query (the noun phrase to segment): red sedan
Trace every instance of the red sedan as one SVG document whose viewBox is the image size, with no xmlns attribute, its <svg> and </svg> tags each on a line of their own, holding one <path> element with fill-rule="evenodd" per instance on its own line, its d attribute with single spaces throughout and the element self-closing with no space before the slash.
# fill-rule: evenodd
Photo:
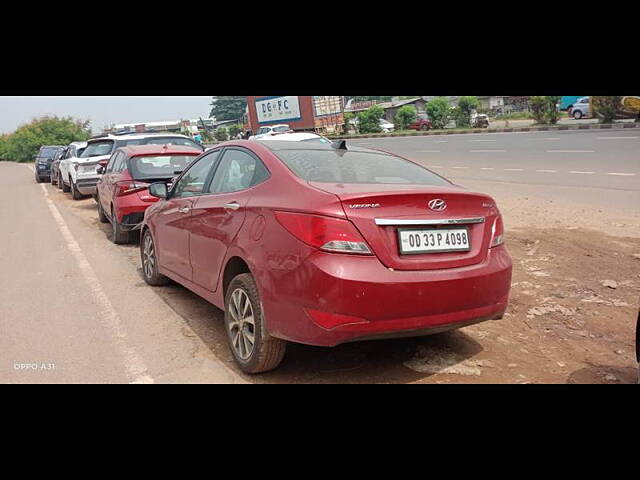
<svg viewBox="0 0 640 480">
<path fill-rule="evenodd" d="M 257 373 L 275 368 L 283 358 L 287 340 L 321 347 L 368 339 L 426 335 L 502 317 L 507 307 L 513 263 L 503 243 L 503 220 L 494 200 L 487 195 L 467 191 L 412 161 L 384 152 L 338 144 L 274 141 L 230 141 L 201 155 L 168 191 L 166 184 L 152 184 L 149 193 L 163 199 L 147 210 L 141 232 L 141 257 L 145 281 L 156 286 L 171 278 L 225 311 L 225 324 L 234 358 L 244 372 Z"/>
<path fill-rule="evenodd" d="M 97 197 L 99 220 L 103 223 L 112 223 L 112 241 L 117 244 L 128 243 L 130 231 L 137 228 L 143 220 L 145 210 L 152 204 L 157 202 L 158 198 L 149 195 L 148 188 L 152 182 L 168 182 L 183 171 L 202 151 L 191 147 L 172 145 L 148 145 L 142 146 L 121 147 L 115 151 L 105 167 L 99 167 L 98 173 L 103 174 L 97 184 Z"/>
</svg>

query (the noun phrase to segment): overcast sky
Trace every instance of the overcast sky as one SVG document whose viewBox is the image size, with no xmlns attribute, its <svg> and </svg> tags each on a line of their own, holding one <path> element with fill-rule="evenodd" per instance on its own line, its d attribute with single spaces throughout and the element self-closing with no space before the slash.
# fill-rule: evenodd
<svg viewBox="0 0 640 480">
<path fill-rule="evenodd" d="M 100 133 L 104 126 L 114 123 L 136 123 L 185 119 L 208 118 L 210 111 L 211 96 L 206 96 L 126 97 L 108 96 L 96 97 L 32 96 L 34 97 L 0 96 L 0 133 L 10 133 L 22 124 L 30 122 L 33 118 L 45 115 L 70 116 L 79 119 L 90 120 L 94 133 Z"/>
</svg>

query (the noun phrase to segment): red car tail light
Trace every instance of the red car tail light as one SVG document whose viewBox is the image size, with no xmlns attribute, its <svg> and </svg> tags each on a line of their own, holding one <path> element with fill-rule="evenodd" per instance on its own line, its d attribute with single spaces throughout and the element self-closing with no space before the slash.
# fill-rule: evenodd
<svg viewBox="0 0 640 480">
<path fill-rule="evenodd" d="M 490 247 L 492 248 L 504 244 L 504 227 L 502 217 L 501 215 L 498 215 L 494 222 L 492 229 L 492 238 Z"/>
<path fill-rule="evenodd" d="M 332 252 L 357 254 L 372 255 L 371 251 L 361 235 L 350 221 L 341 219 L 316 215 L 287 212 L 275 212 L 276 219 L 284 228 L 301 241 L 313 247 Z"/>
<path fill-rule="evenodd" d="M 130 180 L 128 181 L 118 182 L 117 185 L 116 196 L 121 196 L 126 195 L 147 189 L 150 185 L 147 183 L 136 181 Z"/>
<path fill-rule="evenodd" d="M 339 326 L 348 325 L 369 323 L 366 319 L 358 317 L 349 316 L 335 313 L 308 309 L 305 310 L 314 323 L 327 330 L 333 329 Z"/>
</svg>

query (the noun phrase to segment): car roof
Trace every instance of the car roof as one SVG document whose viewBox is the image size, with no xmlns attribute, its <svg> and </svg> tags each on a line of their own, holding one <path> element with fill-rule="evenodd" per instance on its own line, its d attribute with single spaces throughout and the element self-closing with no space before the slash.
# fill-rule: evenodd
<svg viewBox="0 0 640 480">
<path fill-rule="evenodd" d="M 313 150 L 336 151 L 332 144 L 311 142 L 297 142 L 277 140 L 271 140 L 267 142 L 259 140 L 247 141 L 265 146 L 272 151 L 295 150 L 300 151 L 305 150 L 309 151 Z M 389 153 L 351 145 L 347 145 L 347 151 L 362 152 L 379 154 L 390 155 Z"/>
<path fill-rule="evenodd" d="M 126 146 L 118 148 L 117 151 L 123 151 L 128 157 L 139 156 L 162 155 L 192 155 L 196 156 L 202 154 L 201 150 L 191 147 L 180 145 L 162 144 L 154 144 L 152 145 Z"/>
<path fill-rule="evenodd" d="M 180 134 L 168 132 L 164 133 L 160 132 L 155 132 L 153 133 L 136 133 L 117 135 L 108 134 L 103 136 L 95 137 L 90 139 L 89 142 L 94 142 L 108 140 L 116 140 L 121 139 L 132 140 L 149 138 L 162 137 L 183 138 L 187 139 L 191 139 L 190 137 Z"/>
</svg>

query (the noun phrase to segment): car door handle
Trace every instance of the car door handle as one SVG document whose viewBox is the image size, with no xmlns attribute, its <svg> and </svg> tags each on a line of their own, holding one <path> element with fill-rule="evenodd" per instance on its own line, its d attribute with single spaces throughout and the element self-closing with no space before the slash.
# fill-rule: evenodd
<svg viewBox="0 0 640 480">
<path fill-rule="evenodd" d="M 178 210 L 180 213 L 185 214 L 189 213 L 191 210 L 191 208 L 189 207 L 183 207 Z"/>
<path fill-rule="evenodd" d="M 227 210 L 232 210 L 236 211 L 237 210 L 241 207 L 240 206 L 237 202 L 233 202 L 224 205 L 223 208 Z"/>
</svg>

